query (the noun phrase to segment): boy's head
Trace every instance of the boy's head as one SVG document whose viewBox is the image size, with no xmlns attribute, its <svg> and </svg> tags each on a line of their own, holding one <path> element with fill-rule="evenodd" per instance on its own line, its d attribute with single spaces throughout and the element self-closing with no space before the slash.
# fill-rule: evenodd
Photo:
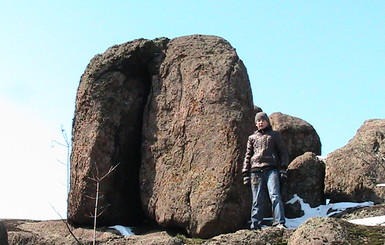
<svg viewBox="0 0 385 245">
<path fill-rule="evenodd" d="M 258 112 L 255 117 L 255 122 L 258 129 L 263 129 L 270 125 L 270 121 L 268 115 L 264 112 Z"/>
</svg>

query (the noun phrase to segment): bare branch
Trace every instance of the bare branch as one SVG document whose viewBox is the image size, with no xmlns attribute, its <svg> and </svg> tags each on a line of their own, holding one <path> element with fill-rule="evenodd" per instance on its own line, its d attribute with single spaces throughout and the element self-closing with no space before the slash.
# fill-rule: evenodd
<svg viewBox="0 0 385 245">
<path fill-rule="evenodd" d="M 66 166 L 67 166 L 67 163 L 65 163 L 62 161 L 58 159 L 56 159 L 57 161 L 58 162 L 63 165 Z"/>
<path fill-rule="evenodd" d="M 96 234 L 97 218 L 101 216 L 107 209 L 110 205 L 108 204 L 107 206 L 103 207 L 99 207 L 99 201 L 104 198 L 104 194 L 101 193 L 100 189 L 101 182 L 108 176 L 118 167 L 120 163 L 116 164 L 115 166 L 111 166 L 109 170 L 102 176 L 100 178 L 100 174 L 99 169 L 97 164 L 95 162 L 94 166 L 95 164 L 94 172 L 92 173 L 92 177 L 88 177 L 88 179 L 95 182 L 96 184 L 95 197 L 86 196 L 91 199 L 95 200 L 94 210 L 93 215 L 91 212 L 90 217 L 92 217 L 94 221 L 94 225 L 93 230 L 94 231 L 93 238 L 93 244 L 96 244 Z"/>
<path fill-rule="evenodd" d="M 64 130 L 63 125 L 61 125 L 61 129 L 62 135 L 65 141 L 67 146 L 71 145 L 70 144 L 70 141 L 68 139 L 65 129 Z"/>
<path fill-rule="evenodd" d="M 98 213 L 96 217 L 100 217 L 107 209 L 108 205 L 106 208 L 101 208 L 100 210 L 102 211 Z"/>
<path fill-rule="evenodd" d="M 94 218 L 94 216 L 91 211 L 88 215 L 84 215 L 89 218 Z"/>
<path fill-rule="evenodd" d="M 109 175 L 118 167 L 120 163 L 116 164 L 118 165 L 112 166 L 111 166 L 107 173 L 105 175 L 100 178 L 100 182 L 101 181 Z"/>
<path fill-rule="evenodd" d="M 65 164 L 64 162 L 57 159 L 58 162 L 66 166 L 67 170 L 67 194 L 69 193 L 70 187 L 70 162 L 71 142 L 68 137 L 66 132 L 62 124 L 61 127 L 61 133 L 65 143 L 60 142 L 55 140 L 51 140 L 51 147 L 53 147 L 56 145 L 54 144 L 67 148 L 67 153 L 66 160 Z"/>
<path fill-rule="evenodd" d="M 77 244 L 82 245 L 82 244 L 73 233 L 68 223 L 65 219 L 63 219 L 60 213 L 54 208 L 52 204 L 50 204 L 52 209 L 56 212 L 61 219 L 61 221 L 65 224 L 67 229 L 72 237 L 74 238 L 77 243 Z"/>
<path fill-rule="evenodd" d="M 93 176 L 94 177 L 86 177 L 89 179 L 95 182 L 98 182 L 99 180 Z"/>
<path fill-rule="evenodd" d="M 88 198 L 94 200 L 96 199 L 96 196 L 94 196 L 84 195 Z"/>
</svg>

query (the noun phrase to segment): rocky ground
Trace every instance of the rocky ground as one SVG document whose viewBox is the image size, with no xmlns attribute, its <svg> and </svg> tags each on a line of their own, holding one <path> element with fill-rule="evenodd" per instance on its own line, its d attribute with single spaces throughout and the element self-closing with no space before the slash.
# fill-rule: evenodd
<svg viewBox="0 0 385 245">
<path fill-rule="evenodd" d="M 115 229 L 101 228 L 96 233 L 96 244 L 162 244 L 169 245 L 192 244 L 209 244 L 213 245 L 226 244 L 290 244 L 288 245 L 306 244 L 385 244 L 385 226 L 369 226 L 357 225 L 347 222 L 347 219 L 353 219 L 383 215 L 385 212 L 385 205 L 378 205 L 344 212 L 333 218 L 315 217 L 308 220 L 295 230 L 281 229 L 271 227 L 256 231 L 242 230 L 232 233 L 224 234 L 208 239 L 187 238 L 187 237 L 174 231 L 167 231 L 154 227 L 145 227 L 134 231 L 137 235 L 126 237 L 122 236 Z M 62 220 L 46 221 L 16 220 L 1 220 L 7 230 L 9 244 L 53 244 L 57 245 L 64 244 L 92 244 L 93 240 L 93 230 L 90 228 L 79 228 L 69 227 L 74 236 L 72 236 L 66 225 Z M 79 240 L 77 242 L 74 237 Z"/>
</svg>

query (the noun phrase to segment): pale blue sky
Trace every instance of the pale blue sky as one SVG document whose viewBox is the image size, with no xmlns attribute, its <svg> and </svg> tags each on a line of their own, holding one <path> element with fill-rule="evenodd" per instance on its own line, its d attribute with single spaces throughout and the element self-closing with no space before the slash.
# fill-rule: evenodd
<svg viewBox="0 0 385 245">
<path fill-rule="evenodd" d="M 0 1 L 0 29 L 2 34 L 0 41 L 0 106 L 2 117 L 0 124 L 1 148 L 0 186 L 9 186 L 7 203 L 0 207 L 0 217 L 42 218 L 56 216 L 53 212 L 47 214 L 45 204 L 49 202 L 63 214 L 65 209 L 65 168 L 55 160 L 65 158 L 65 153 L 58 147 L 50 148 L 51 139 L 60 140 L 61 124 L 70 133 L 74 110 L 76 91 L 80 78 L 91 58 L 111 46 L 140 38 L 175 37 L 194 34 L 204 34 L 221 36 L 230 42 L 246 65 L 253 90 L 254 104 L 263 108 L 267 113 L 280 112 L 301 118 L 312 124 L 321 138 L 323 156 L 345 145 L 355 134 L 366 119 L 385 118 L 385 1 L 230 1 L 226 0 L 194 1 L 47 1 Z M 52 197 L 38 198 L 30 204 L 36 215 L 32 216 L 28 209 L 23 214 L 16 202 L 24 192 Z"/>
</svg>

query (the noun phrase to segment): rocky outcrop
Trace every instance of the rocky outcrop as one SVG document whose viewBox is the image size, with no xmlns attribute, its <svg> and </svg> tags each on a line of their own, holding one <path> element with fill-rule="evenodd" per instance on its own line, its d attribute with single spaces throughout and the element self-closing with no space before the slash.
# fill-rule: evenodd
<svg viewBox="0 0 385 245">
<path fill-rule="evenodd" d="M 376 203 L 384 202 L 385 198 L 385 193 L 384 188 L 376 185 L 380 183 L 385 183 L 385 119 L 378 119 L 374 120 L 367 120 L 358 130 L 356 135 L 351 139 L 347 145 L 333 152 L 327 156 L 326 161 L 325 193 L 332 202 L 347 201 L 359 202 L 366 201 L 372 201 Z"/>
<path fill-rule="evenodd" d="M 263 111 L 262 108 L 259 107 L 254 105 L 254 114 L 255 116 L 258 112 L 262 112 Z M 254 123 L 255 125 L 255 122 Z"/>
<path fill-rule="evenodd" d="M 273 113 L 269 116 L 273 129 L 280 132 L 283 140 L 287 148 L 289 156 L 289 161 L 293 160 L 297 157 L 307 152 L 312 152 L 317 155 L 321 155 L 321 142 L 319 137 L 315 129 L 310 124 L 303 120 L 299 118 L 277 112 Z"/>
<path fill-rule="evenodd" d="M 44 245 L 48 244 L 53 245 L 69 245 L 88 244 L 92 244 L 93 238 L 93 229 L 75 228 L 70 226 L 66 227 L 65 223 L 61 220 L 53 221 L 41 221 L 19 220 L 4 220 L 5 223 L 9 231 L 9 245 L 16 245 L 25 244 Z M 119 236 L 116 230 L 108 230 L 104 229 L 96 231 L 96 244 L 126 244 L 123 237 Z M 72 236 L 68 230 L 69 228 L 74 236 Z"/>
<path fill-rule="evenodd" d="M 214 237 L 202 243 L 202 244 L 207 245 L 242 244 L 247 245 L 250 244 L 256 245 L 275 244 L 285 244 L 290 236 L 293 232 L 292 230 L 288 230 L 280 229 L 274 227 L 270 227 L 265 229 L 259 230 L 240 230 L 234 233 L 225 234 Z"/>
<path fill-rule="evenodd" d="M 89 214 L 93 212 L 96 192 L 96 183 L 100 183 L 99 204 L 101 214 L 98 218 L 98 225 L 111 225 L 116 224 L 131 225 L 144 220 L 143 208 L 148 217 L 165 226 L 185 229 L 191 234 L 199 236 L 210 236 L 235 229 L 246 220 L 250 198 L 242 185 L 239 174 L 247 137 L 253 131 L 253 110 L 251 90 L 245 67 L 230 44 L 221 37 L 194 35 L 174 39 L 138 40 L 111 47 L 104 53 L 93 58 L 82 76 L 77 93 L 73 132 L 71 162 L 71 186 L 68 201 L 68 220 L 72 225 L 92 225 L 92 218 Z M 94 181 L 106 175 L 111 168 L 115 169 L 101 181 Z M 138 172 L 142 168 L 140 181 Z"/>
<path fill-rule="evenodd" d="M 71 223 L 79 225 L 93 224 L 89 213 L 93 213 L 96 191 L 96 182 L 91 179 L 103 177 L 111 167 L 118 166 L 112 173 L 100 182 L 99 207 L 104 207 L 104 213 L 98 217 L 98 224 L 121 224 L 132 225 L 141 220 L 142 214 L 139 193 L 139 180 L 140 154 L 142 119 L 143 112 L 151 84 L 152 73 L 156 71 L 159 56 L 168 40 L 162 39 L 151 41 L 140 39 L 110 48 L 104 53 L 93 58 L 81 78 L 77 93 L 75 115 L 73 123 L 73 130 L 71 162 L 71 186 L 68 201 L 68 218 Z"/>
<path fill-rule="evenodd" d="M 383 244 L 385 241 L 385 227 L 370 227 L 358 225 L 355 225 L 343 220 L 334 218 L 327 218 L 315 217 L 309 219 L 298 228 L 291 236 L 288 241 L 288 245 L 297 245 L 320 244 Z"/>
<path fill-rule="evenodd" d="M 164 60 L 160 67 L 159 75 L 152 79 L 152 88 L 144 117 L 142 156 L 140 179 L 142 202 L 147 215 L 157 221 L 161 226 L 182 228 L 192 236 L 207 237 L 236 230 L 246 221 L 249 212 L 250 198 L 248 191 L 242 185 L 240 173 L 247 136 L 252 133 L 254 122 L 251 90 L 246 69 L 234 50 L 229 43 L 219 37 L 195 35 L 173 39 L 168 44 Z"/>
<path fill-rule="evenodd" d="M 308 152 L 294 159 L 290 164 L 288 168 L 288 177 L 283 184 L 282 192 L 283 198 L 286 202 L 292 199 L 295 194 L 299 197 L 303 199 L 304 202 L 308 204 L 313 208 L 318 206 L 324 204 L 324 185 L 325 167 L 325 163 L 319 160 L 315 154 L 310 152 Z M 285 213 L 286 217 L 291 218 L 300 217 L 304 214 L 298 201 L 291 204 L 285 204 Z"/>
<path fill-rule="evenodd" d="M 247 138 L 255 128 L 254 114 L 262 108 L 253 107 L 251 91 L 246 69 L 230 44 L 221 37 L 194 35 L 172 39 L 137 40 L 109 48 L 106 52 L 93 58 L 82 76 L 77 93 L 75 117 L 73 124 L 73 141 L 71 159 L 71 188 L 68 200 L 68 221 L 74 225 L 86 226 L 92 224 L 92 219 L 89 215 L 94 209 L 96 190 L 95 180 L 104 177 L 99 183 L 99 211 L 103 212 L 98 218 L 98 225 L 135 225 L 149 218 L 167 229 L 183 230 L 193 237 L 206 238 L 240 229 L 249 217 L 251 192 L 242 184 L 240 173 Z M 345 147 L 327 157 L 326 190 L 332 201 L 384 201 L 384 191 L 374 184 L 385 183 L 384 144 L 384 120 L 369 120 L 358 132 L 355 138 Z M 320 139 L 312 126 L 303 120 L 280 113 L 273 113 L 270 117 L 273 128 L 280 132 L 288 150 L 290 159 L 288 188 L 284 194 L 286 201 L 296 194 L 313 207 L 322 204 L 324 164 L 315 157 L 321 153 Z M 47 242 L 39 232 L 33 232 L 24 226 L 19 233 L 12 231 L 11 240 L 39 244 L 40 238 Z M 120 239 L 103 233 L 104 244 L 124 244 Z M 179 244 L 180 240 L 158 234 L 160 239 L 168 244 Z M 286 209 L 293 211 L 290 217 L 301 216 L 299 208 L 294 205 Z M 249 237 L 257 232 L 241 231 L 239 237 Z M 78 236 L 89 236 L 90 231 L 79 228 Z M 146 243 L 152 244 L 151 237 Z M 112 167 L 112 172 L 105 176 Z"/>
<path fill-rule="evenodd" d="M 311 244 L 384 244 L 385 240 L 385 226 L 365 226 L 352 224 L 342 219 L 314 217 L 306 221 L 295 230 L 285 229 L 280 229 L 273 227 L 265 228 L 261 230 L 239 230 L 233 233 L 222 234 L 208 239 L 204 239 L 188 238 L 183 235 L 162 230 L 148 230 L 140 234 L 126 237 L 121 236 L 118 231 L 108 228 L 99 228 L 96 232 L 96 244 L 115 245 L 129 244 L 136 245 L 160 245 L 205 244 L 209 245 L 234 244 L 288 244 L 292 245 Z M 64 222 L 60 220 L 53 221 L 5 220 L 3 221 L 9 232 L 8 239 L 10 245 L 30 244 L 41 245 L 75 245 L 79 244 L 69 232 L 69 228 L 78 241 L 82 244 L 92 244 L 93 240 L 93 229 L 77 228 L 70 226 L 67 228 Z"/>
<path fill-rule="evenodd" d="M 382 216 L 385 214 L 385 204 L 378 204 L 380 205 L 375 205 L 361 208 L 353 209 L 348 209 L 344 211 L 334 215 L 332 217 L 341 218 L 345 220 L 361 219 Z"/>
</svg>

